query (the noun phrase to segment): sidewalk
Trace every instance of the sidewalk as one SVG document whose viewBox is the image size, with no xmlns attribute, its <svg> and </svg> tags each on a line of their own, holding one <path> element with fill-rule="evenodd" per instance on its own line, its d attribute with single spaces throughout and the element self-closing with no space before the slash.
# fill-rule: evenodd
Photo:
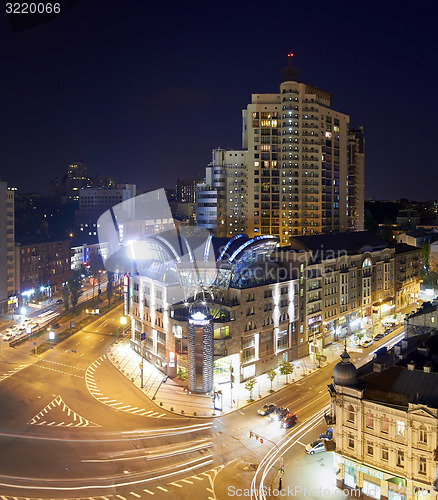
<svg viewBox="0 0 438 500">
<path fill-rule="evenodd" d="M 223 396 L 223 411 L 214 410 L 212 396 L 202 395 L 192 395 L 187 393 L 184 386 L 169 378 L 159 386 L 164 377 L 163 373 L 145 360 L 143 368 L 144 372 L 144 387 L 142 391 L 151 400 L 156 392 L 155 402 L 163 409 L 182 415 L 205 417 L 220 416 L 240 409 L 248 404 L 249 392 L 245 387 L 246 382 L 233 384 L 232 395 L 233 402 L 231 402 L 230 384 L 225 384 L 220 386 Z M 142 357 L 130 348 L 129 339 L 122 339 L 112 345 L 108 353 L 108 359 L 132 382 L 141 390 L 141 373 L 140 366 Z M 309 355 L 292 362 L 295 371 L 289 377 L 289 383 L 296 382 L 316 370 L 312 356 Z M 270 392 L 271 384 L 266 374 L 253 378 L 257 381 L 252 394 L 254 401 L 274 394 Z M 340 359 L 340 355 L 343 349 L 343 341 L 338 344 L 331 344 L 322 351 L 327 360 L 320 365 L 324 366 Z M 275 392 L 285 387 L 286 377 L 279 374 L 277 369 L 277 375 L 272 384 L 272 388 Z"/>
<path fill-rule="evenodd" d="M 220 385 L 217 389 L 222 390 L 223 400 L 222 411 L 214 410 L 213 397 L 205 395 L 192 395 L 187 393 L 184 382 L 168 378 L 165 383 L 161 383 L 165 375 L 146 360 L 143 365 L 144 375 L 144 388 L 141 390 L 141 357 L 134 350 L 130 348 L 129 339 L 121 339 L 112 345 L 108 353 L 108 359 L 151 400 L 155 397 L 155 401 L 162 409 L 182 415 L 205 417 L 220 416 L 240 409 L 248 404 L 249 392 L 245 387 L 246 382 L 233 384 L 232 393 L 229 383 Z M 286 377 L 279 374 L 280 370 L 276 369 L 277 375 L 272 384 L 273 393 L 270 392 L 271 384 L 266 374 L 254 378 L 256 383 L 252 392 L 252 399 L 257 400 L 269 396 L 274 396 L 275 392 L 286 387 Z M 317 370 L 313 357 L 311 354 L 292 362 L 295 371 L 289 377 L 289 383 L 296 383 L 309 374 Z M 321 353 L 326 357 L 325 361 L 320 363 L 322 367 L 340 360 L 340 355 L 344 348 L 344 339 L 324 347 Z M 351 349 L 352 361 L 355 362 L 355 352 L 359 350 L 353 347 L 352 336 L 347 339 L 347 350 Z M 404 314 L 416 309 L 419 305 L 410 305 L 403 308 L 400 313 Z M 382 326 L 375 324 L 376 332 L 382 330 Z"/>
</svg>

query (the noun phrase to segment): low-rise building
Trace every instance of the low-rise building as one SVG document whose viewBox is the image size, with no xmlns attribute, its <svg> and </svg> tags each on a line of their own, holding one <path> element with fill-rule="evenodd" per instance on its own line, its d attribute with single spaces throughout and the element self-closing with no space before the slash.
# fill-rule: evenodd
<svg viewBox="0 0 438 500">
<path fill-rule="evenodd" d="M 17 288 L 21 294 L 28 297 L 32 295 L 31 290 L 44 289 L 44 293 L 49 296 L 61 289 L 63 283 L 71 276 L 71 244 L 70 240 L 32 243 L 22 240 L 21 243 L 16 243 L 15 251 L 16 253 L 16 266 Z"/>
<path fill-rule="evenodd" d="M 410 337 L 418 335 L 422 335 L 428 333 L 436 333 L 438 329 L 438 297 L 431 302 L 425 302 L 415 311 L 405 317 L 405 331 L 406 337 Z"/>
<path fill-rule="evenodd" d="M 334 426 L 333 442 L 325 444 L 330 451 L 335 447 L 336 479 L 337 487 L 350 491 L 352 496 L 368 499 L 413 500 L 437 498 L 433 485 L 436 480 L 438 433 L 438 367 L 435 362 L 438 349 L 437 336 L 427 336 L 402 341 L 394 347 L 394 352 L 372 362 L 357 371 L 345 350 L 341 357 L 342 361 L 333 369 L 333 382 L 329 385 L 330 399 L 330 412 L 326 416 L 327 422 Z"/>
</svg>

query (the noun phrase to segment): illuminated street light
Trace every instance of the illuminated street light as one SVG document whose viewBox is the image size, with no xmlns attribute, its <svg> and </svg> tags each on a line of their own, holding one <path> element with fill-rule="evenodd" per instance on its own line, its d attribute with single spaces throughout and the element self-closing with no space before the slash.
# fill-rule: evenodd
<svg viewBox="0 0 438 500">
<path fill-rule="evenodd" d="M 23 316 L 24 315 L 26 314 L 26 309 L 23 305 L 23 307 L 21 307 L 20 312 Z"/>
<path fill-rule="evenodd" d="M 52 330 L 48 332 L 48 337 L 50 341 L 56 340 L 55 339 L 55 332 Z"/>
</svg>

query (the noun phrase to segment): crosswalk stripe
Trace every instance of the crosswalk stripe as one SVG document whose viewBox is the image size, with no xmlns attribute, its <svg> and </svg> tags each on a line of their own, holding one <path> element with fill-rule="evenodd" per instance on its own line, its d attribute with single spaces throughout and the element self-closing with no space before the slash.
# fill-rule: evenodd
<svg viewBox="0 0 438 500">
<path fill-rule="evenodd" d="M 155 418 L 160 418 L 166 415 L 167 414 L 163 413 L 159 415 Z"/>
<path fill-rule="evenodd" d="M 154 412 L 152 413 L 148 416 L 152 416 L 151 417 L 158 414 L 158 412 Z M 141 414 L 139 415 L 143 415 L 145 414 Z"/>
<path fill-rule="evenodd" d="M 171 482 L 172 483 L 167 483 L 173 485 L 177 487 L 181 488 L 184 486 L 177 484 L 179 483 Z"/>
<path fill-rule="evenodd" d="M 170 491 L 165 488 L 160 486 L 157 486 L 157 488 L 165 492 L 166 492 Z"/>
<path fill-rule="evenodd" d="M 203 479 L 196 476 L 191 476 L 191 477 L 200 481 L 203 481 Z"/>
<path fill-rule="evenodd" d="M 155 495 L 153 494 L 155 493 L 147 489 L 143 489 L 144 492 L 146 492 L 151 495 Z"/>
<path fill-rule="evenodd" d="M 181 481 L 189 484 L 193 484 L 193 482 L 189 480 L 185 479 L 182 479 Z"/>
<path fill-rule="evenodd" d="M 130 492 L 130 494 L 138 498 L 141 498 L 141 495 L 138 495 L 138 494 L 134 492 Z"/>
<path fill-rule="evenodd" d="M 116 494 L 116 497 L 120 498 L 122 500 L 126 500 L 126 498 L 120 495 Z"/>
<path fill-rule="evenodd" d="M 144 415 L 152 412 L 152 410 L 144 412 L 146 411 L 143 409 L 138 409 L 140 410 L 132 411 L 132 413 L 138 413 L 143 412 L 142 415 Z"/>
</svg>

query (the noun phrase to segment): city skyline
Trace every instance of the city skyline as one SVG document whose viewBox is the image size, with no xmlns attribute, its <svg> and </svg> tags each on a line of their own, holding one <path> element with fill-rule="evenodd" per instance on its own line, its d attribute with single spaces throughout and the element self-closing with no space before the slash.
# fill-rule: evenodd
<svg viewBox="0 0 438 500">
<path fill-rule="evenodd" d="M 124 176 L 119 181 L 137 183 L 140 191 L 170 186 L 169 179 L 198 177 L 203 174 L 211 156 L 211 150 L 218 147 L 236 149 L 240 147 L 240 114 L 254 93 L 277 91 L 281 77 L 280 69 L 287 64 L 286 53 L 295 52 L 294 64 L 301 68 L 301 80 L 334 94 L 333 104 L 336 109 L 350 115 L 350 126 L 356 128 L 363 124 L 367 140 L 366 177 L 366 198 L 434 200 L 435 171 L 431 137 L 433 114 L 424 87 L 433 87 L 438 74 L 429 62 L 432 54 L 432 20 L 436 7 L 427 7 L 420 13 L 400 4 L 395 11 L 389 6 L 379 7 L 378 17 L 371 7 L 364 11 L 357 6 L 349 6 L 348 12 L 340 6 L 328 14 L 323 8 L 311 14 L 314 27 L 327 22 L 328 30 L 309 29 L 304 21 L 309 14 L 304 7 L 295 7 L 293 29 L 275 28 L 275 44 L 266 43 L 266 35 L 278 21 L 278 14 L 241 4 L 232 9 L 225 4 L 222 12 L 216 13 L 212 7 L 194 8 L 184 25 L 179 20 L 186 12 L 182 4 L 165 13 L 158 7 L 133 5 L 129 8 L 79 3 L 58 20 L 13 34 L 6 17 L 2 17 L 2 45 L 9 48 L 2 58 L 5 75 L 2 83 L 6 129 L 3 135 L 0 176 L 22 192 L 35 190 L 47 193 L 49 180 L 63 175 L 69 162 L 82 159 L 92 171 Z M 254 34 L 249 42 L 240 27 L 253 25 Z M 429 180 L 424 187 L 421 177 L 411 173 L 421 169 Z"/>
</svg>

